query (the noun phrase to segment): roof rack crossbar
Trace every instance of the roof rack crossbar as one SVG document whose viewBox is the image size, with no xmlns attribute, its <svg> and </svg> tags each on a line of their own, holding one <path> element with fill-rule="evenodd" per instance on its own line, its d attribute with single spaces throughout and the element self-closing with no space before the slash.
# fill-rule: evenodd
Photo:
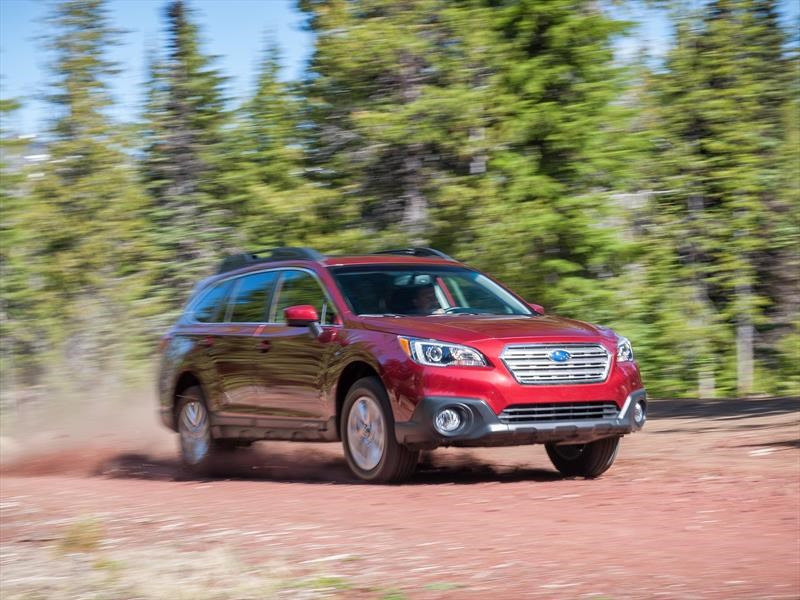
<svg viewBox="0 0 800 600">
<path fill-rule="evenodd" d="M 266 262 L 275 262 L 285 260 L 307 260 L 318 261 L 324 258 L 322 254 L 310 248 L 302 247 L 279 247 L 277 248 L 265 249 L 250 253 L 239 253 L 230 255 L 223 259 L 217 272 L 219 274 L 241 268 L 252 264 Z"/>
<path fill-rule="evenodd" d="M 372 253 L 375 254 L 381 254 L 404 255 L 422 257 L 434 257 L 452 261 L 457 261 L 454 258 L 436 249 L 425 247 L 409 247 L 409 248 L 385 250 Z"/>
</svg>

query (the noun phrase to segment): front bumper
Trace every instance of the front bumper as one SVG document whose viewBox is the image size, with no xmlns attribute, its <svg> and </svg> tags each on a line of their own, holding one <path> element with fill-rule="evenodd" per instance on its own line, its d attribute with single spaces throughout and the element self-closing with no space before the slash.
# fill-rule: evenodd
<svg viewBox="0 0 800 600">
<path fill-rule="evenodd" d="M 620 436 L 639 430 L 644 425 L 644 414 L 637 424 L 634 408 L 638 402 L 646 411 L 646 393 L 643 388 L 630 394 L 616 417 L 603 419 L 543 421 L 533 423 L 511 424 L 502 423 L 486 402 L 477 399 L 446 397 L 426 397 L 417 406 L 410 421 L 395 423 L 395 433 L 398 442 L 413 448 L 428 449 L 443 446 L 482 447 L 489 446 L 505 446 L 550 443 L 581 444 L 604 438 Z M 444 407 L 453 407 L 462 412 L 464 423 L 454 434 L 444 435 L 433 427 L 434 416 Z"/>
</svg>

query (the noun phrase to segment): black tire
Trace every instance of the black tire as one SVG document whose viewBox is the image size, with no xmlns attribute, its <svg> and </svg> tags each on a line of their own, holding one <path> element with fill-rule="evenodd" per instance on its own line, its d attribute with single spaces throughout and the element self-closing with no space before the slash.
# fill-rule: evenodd
<svg viewBox="0 0 800 600">
<path fill-rule="evenodd" d="M 586 444 L 564 445 L 546 444 L 546 450 L 549 458 L 558 471 L 563 475 L 568 477 L 577 476 L 588 478 L 594 478 L 599 476 L 611 467 L 616 457 L 620 440 L 619 436 L 594 441 Z"/>
<path fill-rule="evenodd" d="M 215 439 L 215 443 L 219 449 L 230 452 L 234 452 L 248 449 L 252 447 L 254 440 L 244 440 L 232 438 Z"/>
<path fill-rule="evenodd" d="M 398 443 L 394 431 L 394 419 L 386 391 L 379 379 L 372 377 L 365 377 L 355 382 L 348 392 L 343 407 L 340 425 L 340 431 L 345 457 L 349 467 L 356 476 L 365 481 L 379 483 L 398 482 L 408 478 L 415 471 L 419 456 L 419 451 L 410 449 Z M 352 437 L 355 433 L 350 413 L 355 410 L 361 411 L 365 405 L 370 409 L 373 422 L 379 416 L 382 421 L 381 427 L 374 432 L 365 426 L 357 431 L 367 443 L 361 443 Z M 372 447 L 380 448 L 380 452 L 375 450 L 375 456 L 367 457 L 359 452 L 359 448 Z M 373 467 L 369 462 L 380 456 Z M 359 415 L 353 415 L 355 420 L 359 421 Z M 373 434 L 379 436 L 372 439 Z M 365 424 L 366 420 L 360 423 Z"/>
<path fill-rule="evenodd" d="M 215 439 L 211 436 L 210 415 L 202 390 L 199 386 L 192 386 L 183 391 L 176 406 L 176 428 L 179 434 L 179 446 L 182 464 L 186 471 L 195 476 L 207 476 L 216 473 L 224 463 L 224 457 L 229 454 L 235 447 L 235 440 Z"/>
</svg>

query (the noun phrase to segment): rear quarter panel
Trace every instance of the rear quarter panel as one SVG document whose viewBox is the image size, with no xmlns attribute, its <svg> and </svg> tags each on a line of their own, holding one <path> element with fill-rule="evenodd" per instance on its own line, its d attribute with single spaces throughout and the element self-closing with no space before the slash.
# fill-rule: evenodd
<svg viewBox="0 0 800 600">
<path fill-rule="evenodd" d="M 174 428 L 171 417 L 177 383 L 184 374 L 190 373 L 200 382 L 205 396 L 212 410 L 215 408 L 219 390 L 212 360 L 206 349 L 199 346 L 197 340 L 203 335 L 211 334 L 207 330 L 197 327 L 179 327 L 172 330 L 162 351 L 160 359 L 158 381 L 158 391 L 160 410 L 165 424 Z"/>
</svg>

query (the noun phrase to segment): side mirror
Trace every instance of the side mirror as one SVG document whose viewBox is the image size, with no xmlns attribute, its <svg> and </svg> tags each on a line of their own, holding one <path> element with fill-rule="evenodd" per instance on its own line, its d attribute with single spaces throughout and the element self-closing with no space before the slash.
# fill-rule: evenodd
<svg viewBox="0 0 800 600">
<path fill-rule="evenodd" d="M 544 315 L 545 313 L 544 307 L 540 305 L 533 303 L 528 303 L 528 306 L 535 312 L 541 315 Z"/>
<path fill-rule="evenodd" d="M 308 327 L 314 337 L 318 338 L 323 334 L 323 329 L 319 322 L 319 317 L 315 308 L 311 305 L 296 305 L 284 309 L 284 314 L 286 321 L 289 326 L 304 327 Z"/>
<path fill-rule="evenodd" d="M 295 306 L 291 306 L 284 309 L 284 314 L 287 324 L 290 326 L 304 327 L 319 322 L 319 317 L 315 308 L 310 305 L 297 305 Z"/>
</svg>

